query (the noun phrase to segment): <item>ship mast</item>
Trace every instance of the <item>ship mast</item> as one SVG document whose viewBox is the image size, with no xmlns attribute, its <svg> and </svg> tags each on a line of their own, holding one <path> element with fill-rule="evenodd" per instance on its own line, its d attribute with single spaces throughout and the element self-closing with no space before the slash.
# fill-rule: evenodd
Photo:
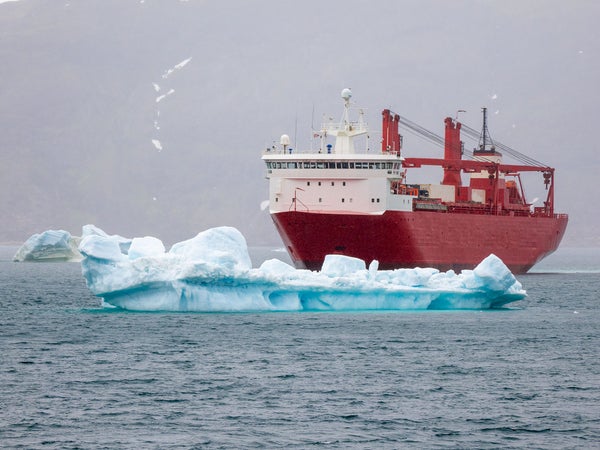
<svg viewBox="0 0 600 450">
<path fill-rule="evenodd" d="M 327 136 L 336 136 L 335 145 L 333 151 L 336 154 L 355 154 L 354 139 L 358 136 L 365 135 L 369 132 L 367 125 L 364 121 L 364 112 L 359 109 L 359 118 L 358 122 L 351 122 L 349 113 L 350 107 L 350 101 L 352 94 L 350 89 L 346 88 L 341 91 L 341 96 L 344 101 L 344 112 L 341 120 L 338 124 L 331 122 L 323 124 L 322 129 L 320 133 L 322 140 Z M 328 153 L 331 151 L 328 148 Z"/>
<path fill-rule="evenodd" d="M 479 150 L 484 151 L 495 152 L 495 146 L 491 138 L 487 125 L 487 108 L 482 106 L 483 120 L 483 124 L 479 142 Z M 488 150 L 488 141 L 490 147 Z"/>
</svg>

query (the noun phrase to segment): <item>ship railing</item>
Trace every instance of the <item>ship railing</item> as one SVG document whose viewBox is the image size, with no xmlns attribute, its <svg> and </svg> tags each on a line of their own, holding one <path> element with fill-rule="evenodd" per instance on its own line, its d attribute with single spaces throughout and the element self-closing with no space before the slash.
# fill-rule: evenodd
<svg viewBox="0 0 600 450">
<path fill-rule="evenodd" d="M 346 123 L 332 122 L 322 123 L 322 131 L 337 131 L 344 130 L 348 129 L 349 131 L 360 132 L 368 132 L 368 125 L 363 122 L 352 122 Z"/>
<path fill-rule="evenodd" d="M 551 213 L 543 207 L 535 207 L 533 213 L 531 213 L 532 216 L 539 217 L 546 217 L 556 219 L 564 219 L 568 218 L 568 214 L 562 213 Z"/>
<path fill-rule="evenodd" d="M 472 214 L 483 215 L 488 215 L 492 213 L 491 208 L 487 205 L 479 203 L 473 203 L 472 205 L 468 205 L 450 204 L 449 205 L 448 211 L 452 213 Z"/>
<path fill-rule="evenodd" d="M 415 205 L 415 209 L 464 214 L 487 215 L 531 217 L 564 218 L 568 218 L 568 214 L 559 213 L 553 214 L 543 207 L 536 207 L 533 211 L 522 209 L 500 209 L 495 211 L 494 208 L 488 205 L 475 203 L 471 205 L 448 203 L 447 205 L 447 209 L 428 207 L 425 205 L 426 201 L 419 199 Z"/>
</svg>

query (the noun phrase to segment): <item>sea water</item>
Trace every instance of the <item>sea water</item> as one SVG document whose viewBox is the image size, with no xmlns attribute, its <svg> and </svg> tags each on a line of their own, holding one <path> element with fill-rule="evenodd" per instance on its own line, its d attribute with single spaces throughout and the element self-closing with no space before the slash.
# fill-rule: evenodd
<svg viewBox="0 0 600 450">
<path fill-rule="evenodd" d="M 600 249 L 562 249 L 527 274 L 518 277 L 530 296 L 502 310 L 345 313 L 272 313 L 248 314 L 136 313 L 100 308 L 100 301 L 87 290 L 78 263 L 12 263 L 15 248 L 2 247 L 0 257 L 0 447 L 11 448 L 397 448 L 600 448 Z M 286 260 L 286 254 L 253 248 L 254 263 L 274 255 Z"/>
</svg>

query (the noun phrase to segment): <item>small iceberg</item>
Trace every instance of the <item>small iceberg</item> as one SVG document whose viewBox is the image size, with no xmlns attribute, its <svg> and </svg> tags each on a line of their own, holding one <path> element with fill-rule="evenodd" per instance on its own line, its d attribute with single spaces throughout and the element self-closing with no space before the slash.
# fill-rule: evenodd
<svg viewBox="0 0 600 450">
<path fill-rule="evenodd" d="M 77 261 L 81 260 L 81 255 L 77 249 L 81 238 L 71 236 L 70 232 L 63 230 L 47 230 L 40 234 L 33 234 L 17 251 L 13 258 L 13 261 L 20 262 L 43 262 L 66 261 Z"/>
<path fill-rule="evenodd" d="M 106 306 L 138 311 L 252 312 L 263 311 L 333 311 L 497 308 L 527 297 L 521 285 L 498 257 L 490 255 L 473 270 L 440 272 L 436 269 L 422 268 L 379 271 L 375 260 L 368 268 L 363 260 L 340 255 L 328 255 L 320 272 L 297 269 L 277 259 L 266 260 L 259 268 L 253 268 L 245 239 L 236 228 L 218 226 L 200 233 L 192 239 L 175 244 L 168 252 L 159 239 L 152 237 L 135 238 L 130 241 L 126 253 L 119 238 L 99 231 L 83 236 L 80 246 L 82 273 L 91 292 L 102 298 Z"/>
<path fill-rule="evenodd" d="M 21 246 L 13 257 L 13 261 L 18 262 L 81 262 L 82 256 L 78 249 L 80 242 L 86 237 L 92 235 L 100 236 L 111 240 L 117 243 L 121 252 L 127 255 L 131 240 L 118 235 L 110 236 L 99 228 L 93 225 L 86 225 L 82 227 L 82 237 L 72 236 L 68 231 L 62 230 L 47 230 L 39 234 L 34 234 Z"/>
</svg>

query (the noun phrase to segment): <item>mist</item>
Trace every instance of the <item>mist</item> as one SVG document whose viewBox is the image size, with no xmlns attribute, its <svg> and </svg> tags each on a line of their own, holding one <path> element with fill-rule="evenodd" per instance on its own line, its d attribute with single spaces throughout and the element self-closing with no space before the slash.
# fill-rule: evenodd
<svg viewBox="0 0 600 450">
<path fill-rule="evenodd" d="M 492 137 L 556 169 L 556 211 L 571 215 L 563 246 L 600 246 L 600 215 L 592 198 L 600 163 L 593 133 L 600 120 L 598 107 L 600 71 L 600 41 L 597 29 L 600 5 L 592 1 L 382 1 L 334 0 L 329 2 L 276 0 L 183 1 L 127 0 L 71 2 L 21 0 L 0 3 L 0 206 L 0 242 L 24 242 L 32 233 L 61 228 L 79 236 L 82 226 L 91 222 L 110 233 L 126 236 L 155 235 L 168 244 L 186 239 L 207 228 L 224 225 L 238 227 L 251 245 L 277 245 L 281 242 L 267 212 L 260 204 L 269 197 L 261 153 L 285 132 L 299 149 L 310 146 L 311 126 L 319 127 L 323 112 L 338 118 L 342 107 L 340 89 L 352 87 L 354 103 L 364 108 L 376 144 L 382 109 L 388 108 L 442 135 L 444 118 L 465 109 L 459 119 L 475 129 L 481 126 L 481 106 L 489 108 L 488 124 Z M 426 143 L 408 135 L 404 141 L 405 156 L 418 156 L 430 151 Z"/>
</svg>

